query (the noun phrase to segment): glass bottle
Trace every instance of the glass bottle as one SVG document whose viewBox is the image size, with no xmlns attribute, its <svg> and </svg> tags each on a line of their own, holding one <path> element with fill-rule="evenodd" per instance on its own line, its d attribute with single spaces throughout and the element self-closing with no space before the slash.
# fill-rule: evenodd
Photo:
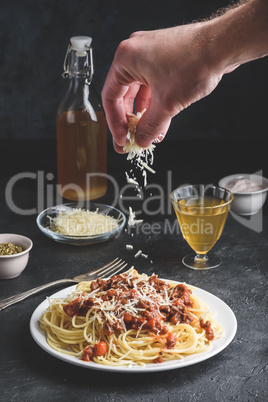
<svg viewBox="0 0 268 402">
<path fill-rule="evenodd" d="M 93 70 L 93 58 L 91 44 L 92 38 L 84 36 L 79 36 L 70 38 L 70 44 L 67 51 L 64 63 L 64 69 L 63 78 L 69 78 L 69 88 L 59 107 L 57 117 L 57 161 L 58 191 L 63 198 L 76 201 L 81 200 L 91 200 L 96 199 L 104 195 L 107 190 L 107 128 L 105 116 L 99 99 L 92 84 Z"/>
</svg>

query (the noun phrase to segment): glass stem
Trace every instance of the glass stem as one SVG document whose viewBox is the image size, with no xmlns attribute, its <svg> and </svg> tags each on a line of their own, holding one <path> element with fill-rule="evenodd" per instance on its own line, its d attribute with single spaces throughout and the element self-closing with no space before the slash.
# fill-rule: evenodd
<svg viewBox="0 0 268 402">
<path fill-rule="evenodd" d="M 196 254 L 195 258 L 193 259 L 197 262 L 206 262 L 208 261 L 208 257 L 207 254 Z"/>
</svg>

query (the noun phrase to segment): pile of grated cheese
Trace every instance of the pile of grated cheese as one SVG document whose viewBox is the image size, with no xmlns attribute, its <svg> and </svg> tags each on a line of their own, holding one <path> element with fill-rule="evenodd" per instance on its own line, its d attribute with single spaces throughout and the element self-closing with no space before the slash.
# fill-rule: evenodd
<svg viewBox="0 0 268 402">
<path fill-rule="evenodd" d="M 119 220 L 112 217 L 103 213 L 99 213 L 97 208 L 95 212 L 87 210 L 73 208 L 60 212 L 55 218 L 49 217 L 50 221 L 50 229 L 55 232 L 60 234 L 74 236 L 92 236 L 101 234 L 106 233 L 118 228 L 119 224 Z"/>
</svg>

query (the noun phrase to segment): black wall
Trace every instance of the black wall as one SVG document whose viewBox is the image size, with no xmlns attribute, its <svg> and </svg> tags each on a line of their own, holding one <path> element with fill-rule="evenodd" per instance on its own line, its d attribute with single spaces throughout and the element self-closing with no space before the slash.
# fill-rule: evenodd
<svg viewBox="0 0 268 402">
<path fill-rule="evenodd" d="M 0 17 L 1 41 L 0 66 L 1 70 L 0 91 L 0 138 L 55 138 L 55 118 L 58 105 L 67 82 L 61 76 L 63 69 L 62 65 L 70 37 L 76 35 L 92 35 L 95 61 L 95 86 L 100 93 L 117 45 L 134 31 L 157 29 L 184 23 L 207 16 L 219 8 L 230 4 L 228 0 L 98 0 L 1 0 L 1 12 Z M 255 139 L 266 138 L 267 134 L 268 57 L 243 65 L 231 74 L 225 76 L 213 94 L 193 105 L 173 119 L 170 134 L 171 138 L 238 139 L 251 138 Z"/>
</svg>

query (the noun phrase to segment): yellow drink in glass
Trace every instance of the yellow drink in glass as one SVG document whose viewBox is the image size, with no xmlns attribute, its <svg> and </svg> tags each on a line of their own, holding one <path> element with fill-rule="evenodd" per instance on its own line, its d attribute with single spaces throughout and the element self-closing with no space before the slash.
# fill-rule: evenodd
<svg viewBox="0 0 268 402">
<path fill-rule="evenodd" d="M 213 186 L 198 185 L 196 186 L 190 186 L 179 188 L 173 191 L 171 195 L 171 199 L 180 227 L 183 237 L 197 254 L 191 257 L 184 257 L 183 261 L 188 267 L 196 269 L 208 269 L 220 265 L 219 257 L 214 256 L 213 260 L 207 256 L 208 251 L 213 247 L 221 235 L 228 215 L 233 196 L 229 191 Z"/>
</svg>

